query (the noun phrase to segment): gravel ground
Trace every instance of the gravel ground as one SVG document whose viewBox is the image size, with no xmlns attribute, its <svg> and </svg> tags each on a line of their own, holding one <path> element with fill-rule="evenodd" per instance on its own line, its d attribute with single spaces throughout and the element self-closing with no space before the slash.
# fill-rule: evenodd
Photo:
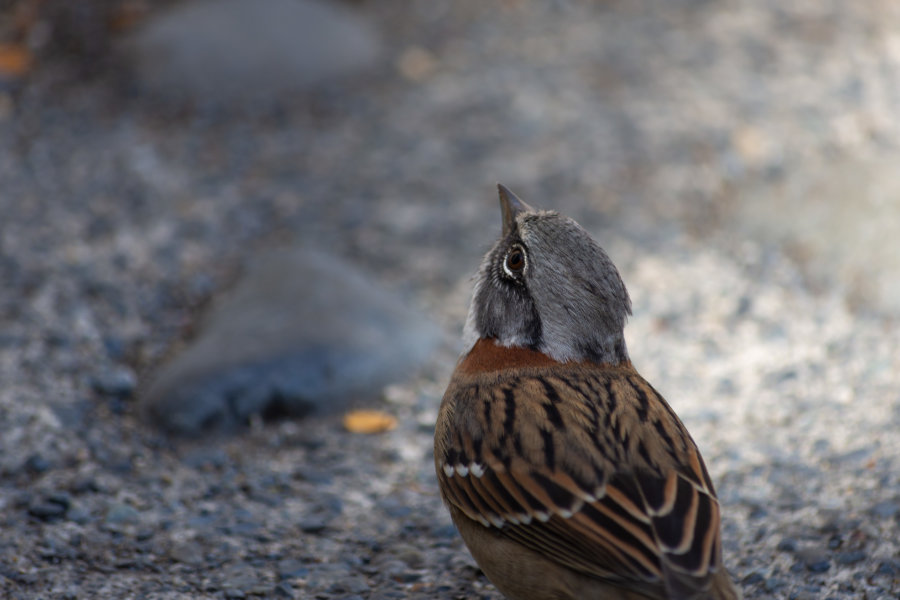
<svg viewBox="0 0 900 600">
<path fill-rule="evenodd" d="M 810 183 L 849 159 L 889 167 L 900 146 L 900 7 L 891 2 L 666 2 L 421 2 L 364 3 L 359 9 L 385 33 L 387 62 L 368 77 L 292 100 L 275 112 L 253 116 L 186 110 L 173 115 L 129 94 L 113 75 L 79 82 L 65 62 L 43 64 L 16 95 L 18 109 L 0 122 L 0 595 L 12 598 L 501 598 L 469 558 L 438 499 L 431 463 L 432 423 L 458 347 L 442 347 L 423 374 L 385 389 L 383 408 L 399 418 L 397 429 L 374 437 L 346 433 L 337 417 L 255 424 L 242 436 L 210 439 L 168 439 L 143 422 L 131 398 L 158 366 L 189 336 L 197 311 L 226 284 L 252 250 L 299 237 L 355 260 L 417 301 L 450 333 L 462 327 L 472 271 L 500 227 L 493 186 L 500 179 L 535 206 L 560 208 L 592 229 L 617 263 L 633 296 L 635 314 L 626 331 L 633 361 L 682 416 L 704 453 L 723 502 L 726 561 L 748 598 L 897 598 L 900 587 L 900 324 L 888 305 L 849 295 L 883 270 L 827 269 L 848 247 L 838 222 L 810 247 L 830 250 L 798 259 L 785 215 L 802 220 L 809 197 L 785 195 L 793 210 L 747 203 L 772 189 L 816 189 Z M 865 224 L 871 215 L 848 212 L 848 219 Z"/>
</svg>

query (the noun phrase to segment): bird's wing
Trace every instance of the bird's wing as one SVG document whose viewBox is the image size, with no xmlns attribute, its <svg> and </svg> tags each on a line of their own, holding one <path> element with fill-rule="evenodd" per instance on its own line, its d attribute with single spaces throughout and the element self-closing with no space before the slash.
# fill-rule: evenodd
<svg viewBox="0 0 900 600">
<path fill-rule="evenodd" d="M 441 456 L 437 456 L 438 475 L 447 500 L 467 516 L 576 571 L 598 578 L 665 590 L 673 598 L 689 598 L 707 589 L 720 563 L 720 512 L 714 489 L 694 443 L 680 421 L 653 388 L 631 369 L 608 369 L 577 366 L 568 371 L 540 372 L 513 376 L 497 385 L 458 385 L 447 391 L 457 395 L 454 404 L 455 417 L 467 421 L 447 434 Z"/>
</svg>

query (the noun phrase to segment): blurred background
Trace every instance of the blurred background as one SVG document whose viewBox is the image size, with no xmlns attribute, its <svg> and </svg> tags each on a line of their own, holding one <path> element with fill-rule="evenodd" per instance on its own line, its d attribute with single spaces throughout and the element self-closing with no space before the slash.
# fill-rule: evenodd
<svg viewBox="0 0 900 600">
<path fill-rule="evenodd" d="M 640 0 L 408 0 L 0 0 L 0 473 L 11 533 L 0 547 L 0 591 L 116 594 L 160 571 L 178 572 L 192 596 L 228 591 L 351 597 L 394 590 L 403 597 L 497 597 L 471 567 L 434 495 L 428 440 L 437 404 L 457 352 L 473 271 L 500 230 L 495 184 L 501 181 L 532 205 L 569 214 L 593 232 L 618 265 L 636 303 L 628 341 L 634 361 L 686 420 L 710 463 L 727 511 L 726 548 L 749 597 L 859 597 L 890 597 L 900 586 L 898 440 L 900 254 L 900 4 L 888 0 L 840 1 Z M 347 440 L 340 425 L 259 424 L 255 418 L 327 412 L 351 397 L 373 396 L 388 416 L 384 437 Z M 229 482 L 206 490 L 208 502 L 247 502 L 260 492 L 285 515 L 254 529 L 220 524 L 190 487 L 208 477 Z M 268 550 L 279 567 L 209 550 L 219 535 L 240 549 L 284 528 L 307 550 Z M 186 450 L 148 425 L 148 415 L 161 426 L 199 438 L 204 430 L 258 424 L 249 437 Z M 67 555 L 73 528 L 100 546 L 118 543 L 116 555 L 90 556 L 120 574 L 104 589 L 80 554 Z M 201 571 L 220 564 L 238 565 L 216 588 L 203 587 Z M 370 540 L 355 564 L 341 549 L 359 537 Z M 66 574 L 61 592 L 44 578 L 51 563 Z M 417 506 L 415 528 L 384 524 L 412 518 L 401 506 Z M 437 551 L 394 547 L 396 540 L 418 541 Z M 386 551 L 395 563 L 367 571 Z M 371 470 L 384 480 L 376 486 L 363 476 Z"/>
</svg>

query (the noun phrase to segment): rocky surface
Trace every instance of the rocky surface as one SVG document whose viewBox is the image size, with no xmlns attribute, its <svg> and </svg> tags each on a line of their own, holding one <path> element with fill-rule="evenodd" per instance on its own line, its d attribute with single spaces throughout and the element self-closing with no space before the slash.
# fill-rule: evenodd
<svg viewBox="0 0 900 600">
<path fill-rule="evenodd" d="M 437 497 L 431 462 L 431 425 L 458 346 L 441 347 L 418 378 L 383 389 L 380 407 L 399 418 L 397 429 L 374 437 L 344 432 L 338 415 L 253 424 L 242 436 L 172 440 L 142 419 L 133 395 L 192 336 L 203 308 L 232 282 L 237 264 L 260 249 L 297 238 L 359 263 L 384 285 L 413 296 L 451 336 L 461 328 L 472 273 L 499 228 L 493 184 L 502 180 L 532 205 L 562 209 L 592 230 L 618 265 L 633 296 L 635 314 L 626 331 L 634 363 L 682 416 L 707 459 L 725 509 L 725 558 L 748 598 L 895 598 L 900 591 L 900 326 L 890 301 L 894 254 L 851 257 L 850 250 L 889 229 L 897 210 L 853 198 L 859 180 L 888 189 L 900 136 L 899 8 L 892 2 L 667 2 L 423 2 L 363 3 L 355 9 L 382 34 L 385 58 L 364 77 L 277 101 L 275 110 L 241 119 L 201 106 L 173 112 L 129 91 L 118 71 L 83 82 L 66 62 L 42 64 L 18 92 L 0 128 L 0 590 L 10 598 L 500 598 L 470 560 Z M 838 214 L 816 207 L 821 188 Z"/>
</svg>

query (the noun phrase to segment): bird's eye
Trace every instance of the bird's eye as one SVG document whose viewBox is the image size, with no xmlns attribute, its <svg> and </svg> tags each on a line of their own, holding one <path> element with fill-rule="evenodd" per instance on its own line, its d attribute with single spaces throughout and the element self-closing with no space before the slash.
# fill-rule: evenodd
<svg viewBox="0 0 900 600">
<path fill-rule="evenodd" d="M 523 247 L 517 244 L 512 246 L 506 255 L 503 265 L 505 270 L 508 275 L 515 277 L 519 276 L 522 273 L 526 266 L 526 255 Z"/>
</svg>

